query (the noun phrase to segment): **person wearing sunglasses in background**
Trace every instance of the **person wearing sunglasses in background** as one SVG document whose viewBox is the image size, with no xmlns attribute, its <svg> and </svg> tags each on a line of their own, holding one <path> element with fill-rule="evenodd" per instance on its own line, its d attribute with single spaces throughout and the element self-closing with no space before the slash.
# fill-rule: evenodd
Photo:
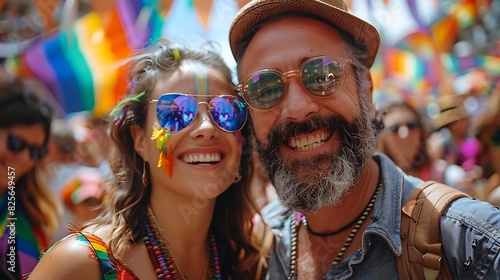
<svg viewBox="0 0 500 280">
<path fill-rule="evenodd" d="M 261 163 L 277 192 L 278 200 L 263 208 L 262 215 L 276 235 L 267 279 L 399 279 L 396 258 L 402 251 L 400 231 L 401 208 L 410 192 L 424 181 L 405 174 L 385 155 L 374 152 L 376 141 L 375 109 L 372 103 L 372 85 L 369 70 L 373 63 L 380 43 L 380 36 L 375 27 L 348 12 L 345 3 L 340 0 L 255 0 L 244 6 L 237 15 L 230 30 L 230 44 L 237 63 L 240 82 L 237 88 L 250 107 L 251 144 L 256 147 Z M 441 218 L 441 235 L 446 258 L 456 279 L 497 279 L 500 274 L 500 211 L 487 203 L 465 198 L 454 201 Z"/>
<path fill-rule="evenodd" d="M 2 270 L 1 279 L 22 279 L 35 267 L 43 250 L 47 249 L 53 231 L 57 225 L 59 218 L 59 205 L 49 189 L 39 177 L 42 168 L 40 162 L 46 153 L 52 118 L 52 110 L 48 105 L 41 102 L 35 94 L 20 80 L 13 80 L 0 82 L 0 188 L 1 197 L 0 208 L 0 258 Z"/>
<path fill-rule="evenodd" d="M 388 104 L 377 113 L 383 123 L 383 129 L 378 135 L 378 140 L 377 151 L 385 154 L 398 166 L 407 174 L 417 177 L 425 181 L 430 180 L 443 182 L 444 170 L 439 166 L 435 166 L 428 156 L 426 148 L 428 133 L 428 124 L 419 112 L 409 104 L 401 101 Z"/>
<path fill-rule="evenodd" d="M 250 157 L 242 155 L 246 143 L 242 136 L 247 118 L 247 106 L 234 92 L 230 71 L 218 54 L 208 49 L 183 47 L 162 40 L 129 59 L 131 86 L 129 96 L 116 106 L 111 114 L 115 119 L 111 127 L 111 136 L 118 151 L 112 164 L 115 179 L 109 190 L 109 206 L 100 219 L 59 242 L 47 252 L 31 275 L 31 279 L 115 279 L 254 279 L 261 255 L 251 237 L 251 222 L 255 209 L 249 197 L 249 181 L 252 173 Z M 223 121 L 217 117 L 218 113 L 228 115 Z"/>
</svg>

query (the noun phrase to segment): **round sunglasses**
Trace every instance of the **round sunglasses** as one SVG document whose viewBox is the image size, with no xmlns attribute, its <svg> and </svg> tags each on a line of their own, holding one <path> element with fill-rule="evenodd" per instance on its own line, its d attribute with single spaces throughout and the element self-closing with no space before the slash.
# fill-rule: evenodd
<svg viewBox="0 0 500 280">
<path fill-rule="evenodd" d="M 330 96 L 340 89 L 344 80 L 344 66 L 347 64 L 353 64 L 351 59 L 334 58 L 326 56 L 320 56 L 308 59 L 300 66 L 299 70 L 293 70 L 283 73 L 277 70 L 271 69 L 266 69 L 255 72 L 242 82 L 236 86 L 236 90 L 242 95 L 245 101 L 253 108 L 263 110 L 271 109 L 279 105 L 285 99 L 286 91 L 286 80 L 291 77 L 296 76 L 301 82 L 301 86 L 308 92 L 314 96 L 323 97 Z M 336 60 L 342 61 L 342 64 Z"/>
<path fill-rule="evenodd" d="M 156 100 L 151 100 L 150 103 L 157 103 L 156 108 L 157 118 L 160 125 L 172 132 L 179 131 L 188 126 L 195 118 L 199 109 L 199 104 L 203 103 L 207 104 L 210 117 L 217 126 L 224 131 L 229 132 L 235 132 L 241 130 L 246 123 L 248 112 L 248 107 L 241 99 L 236 96 L 228 95 L 191 95 L 180 93 L 166 93 Z M 208 102 L 198 101 L 199 97 L 203 98 L 212 97 Z"/>
</svg>

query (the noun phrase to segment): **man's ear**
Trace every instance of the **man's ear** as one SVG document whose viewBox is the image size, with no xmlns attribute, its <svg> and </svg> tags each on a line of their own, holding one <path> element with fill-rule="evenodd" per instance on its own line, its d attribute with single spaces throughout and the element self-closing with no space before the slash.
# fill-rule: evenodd
<svg viewBox="0 0 500 280">
<path fill-rule="evenodd" d="M 145 131 L 140 127 L 137 125 L 132 125 L 130 128 L 130 132 L 133 140 L 134 142 L 134 148 L 137 153 L 144 159 L 144 161 L 148 162 L 148 158 L 147 157 L 148 153 L 146 151 L 146 142 L 148 139 L 145 135 Z"/>
</svg>

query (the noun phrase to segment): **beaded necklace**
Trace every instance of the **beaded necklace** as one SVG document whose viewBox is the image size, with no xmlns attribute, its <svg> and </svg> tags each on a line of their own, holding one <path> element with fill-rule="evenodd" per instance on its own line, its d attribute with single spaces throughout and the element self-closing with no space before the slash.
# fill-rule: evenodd
<svg viewBox="0 0 500 280">
<path fill-rule="evenodd" d="M 180 279 L 185 280 L 187 279 L 180 269 L 177 265 L 174 258 L 169 249 L 165 238 L 162 231 L 157 224 L 156 219 L 150 208 L 148 208 L 148 214 L 146 226 L 146 236 L 143 237 L 143 241 L 147 249 L 150 258 L 158 278 L 162 280 Z M 207 271 L 206 279 L 211 280 L 220 280 L 222 279 L 216 241 L 214 234 L 210 231 L 208 246 L 210 270 L 209 268 Z"/>
<path fill-rule="evenodd" d="M 345 244 L 343 246 L 332 263 L 332 266 L 338 264 L 343 256 L 345 252 L 350 245 L 360 228 L 366 218 L 372 209 L 379 191 L 381 189 L 382 181 L 380 178 L 379 181 L 378 186 L 372 197 L 370 201 L 362 213 L 359 217 L 354 227 L 346 240 Z M 298 222 L 297 213 L 293 213 L 291 221 L 291 250 L 290 273 L 287 280 L 293 279 L 295 274 L 297 259 L 297 226 L 301 223 Z M 309 230 L 307 225 L 303 225 Z M 327 234 L 323 236 L 328 236 L 332 234 Z M 314 234 L 320 236 L 320 234 Z M 352 223 L 349 224 L 352 225 Z"/>
</svg>

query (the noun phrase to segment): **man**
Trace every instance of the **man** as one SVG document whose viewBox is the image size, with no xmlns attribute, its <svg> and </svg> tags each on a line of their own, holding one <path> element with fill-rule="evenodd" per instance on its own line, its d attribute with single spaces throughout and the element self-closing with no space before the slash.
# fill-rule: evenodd
<svg viewBox="0 0 500 280">
<path fill-rule="evenodd" d="M 276 189 L 280 201 L 268 205 L 263 213 L 276 238 L 268 274 L 269 279 L 340 279 L 351 277 L 361 279 L 398 279 L 396 260 L 402 250 L 400 233 L 401 207 L 411 191 L 423 182 L 419 179 L 405 175 L 385 155 L 373 154 L 376 142 L 370 71 L 378 49 L 380 40 L 378 32 L 373 26 L 349 13 L 341 0 L 258 0 L 249 2 L 237 15 L 230 30 L 230 44 L 238 65 L 240 85 L 236 86 L 251 108 L 253 142 L 262 165 Z M 497 279 L 500 274 L 498 253 L 500 248 L 500 212 L 488 204 L 465 198 L 455 201 L 441 218 L 441 234 L 445 255 L 456 279 Z"/>
</svg>

